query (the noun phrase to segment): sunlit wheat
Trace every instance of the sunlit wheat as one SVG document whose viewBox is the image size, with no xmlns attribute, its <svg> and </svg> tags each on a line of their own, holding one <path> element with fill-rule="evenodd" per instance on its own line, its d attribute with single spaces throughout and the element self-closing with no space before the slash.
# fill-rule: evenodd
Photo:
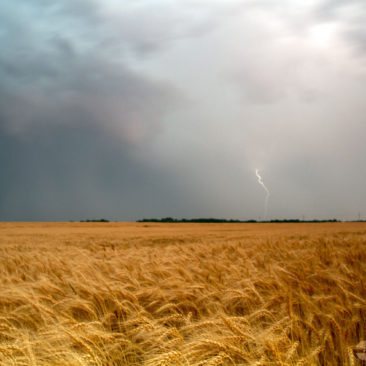
<svg viewBox="0 0 366 366">
<path fill-rule="evenodd" d="M 366 338 L 366 225 L 361 223 L 249 225 L 245 224 L 166 224 L 10 224 L 2 223 L 0 229 L 0 365 L 144 365 L 148 366 L 179 365 L 357 365 L 357 360 L 352 353 L 353 347 Z"/>
</svg>

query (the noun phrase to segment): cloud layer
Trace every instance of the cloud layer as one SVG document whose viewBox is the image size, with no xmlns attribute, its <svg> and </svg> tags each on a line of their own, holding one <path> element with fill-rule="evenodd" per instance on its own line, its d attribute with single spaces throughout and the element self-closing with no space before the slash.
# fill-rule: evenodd
<svg viewBox="0 0 366 366">
<path fill-rule="evenodd" d="M 104 1 L 68 0 L 55 4 L 42 0 L 5 2 L 0 15 L 0 139 L 2 178 L 0 185 L 0 220 L 60 220 L 105 217 L 122 220 L 159 216 L 256 218 L 263 217 L 265 194 L 256 180 L 255 169 L 259 169 L 271 193 L 268 218 L 305 217 L 353 219 L 366 207 L 364 157 L 366 74 L 365 62 L 366 8 L 362 1 L 325 0 L 307 2 L 278 0 L 270 3 L 258 1 L 135 1 L 125 5 L 113 0 Z"/>
</svg>

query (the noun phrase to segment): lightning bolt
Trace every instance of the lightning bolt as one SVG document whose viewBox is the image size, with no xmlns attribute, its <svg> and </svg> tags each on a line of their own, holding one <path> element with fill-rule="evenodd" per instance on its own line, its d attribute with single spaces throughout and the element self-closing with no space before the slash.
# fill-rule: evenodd
<svg viewBox="0 0 366 366">
<path fill-rule="evenodd" d="M 264 215 L 264 219 L 266 219 L 268 208 L 268 201 L 270 196 L 270 192 L 266 186 L 265 185 L 263 181 L 261 176 L 260 176 L 258 168 L 257 170 L 256 168 L 255 173 L 258 179 L 258 182 L 263 188 L 266 192 L 265 205 Z"/>
</svg>

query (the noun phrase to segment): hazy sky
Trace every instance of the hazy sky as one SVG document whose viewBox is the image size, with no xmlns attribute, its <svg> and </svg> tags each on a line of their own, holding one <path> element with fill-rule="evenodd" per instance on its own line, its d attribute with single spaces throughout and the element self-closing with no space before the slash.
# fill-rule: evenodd
<svg viewBox="0 0 366 366">
<path fill-rule="evenodd" d="M 0 220 L 72 220 L 103 217 L 118 220 L 132 220 L 145 217 L 218 217 L 246 219 L 263 217 L 266 192 L 258 183 L 255 173 L 257 167 L 271 193 L 267 218 L 330 218 L 348 219 L 366 218 L 366 0 L 262 0 L 62 0 L 54 2 L 46 0 L 4 0 L 0 9 Z"/>
</svg>

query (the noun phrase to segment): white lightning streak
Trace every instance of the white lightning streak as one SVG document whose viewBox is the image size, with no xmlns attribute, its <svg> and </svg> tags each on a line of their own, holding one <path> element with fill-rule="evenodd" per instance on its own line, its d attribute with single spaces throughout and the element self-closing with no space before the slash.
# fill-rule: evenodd
<svg viewBox="0 0 366 366">
<path fill-rule="evenodd" d="M 258 183 L 263 187 L 266 192 L 265 205 L 264 215 L 264 219 L 266 219 L 268 208 L 268 201 L 270 196 L 270 192 L 266 186 L 265 185 L 263 181 L 261 176 L 260 176 L 258 168 L 257 170 L 256 168 L 255 173 L 258 179 Z"/>
</svg>

